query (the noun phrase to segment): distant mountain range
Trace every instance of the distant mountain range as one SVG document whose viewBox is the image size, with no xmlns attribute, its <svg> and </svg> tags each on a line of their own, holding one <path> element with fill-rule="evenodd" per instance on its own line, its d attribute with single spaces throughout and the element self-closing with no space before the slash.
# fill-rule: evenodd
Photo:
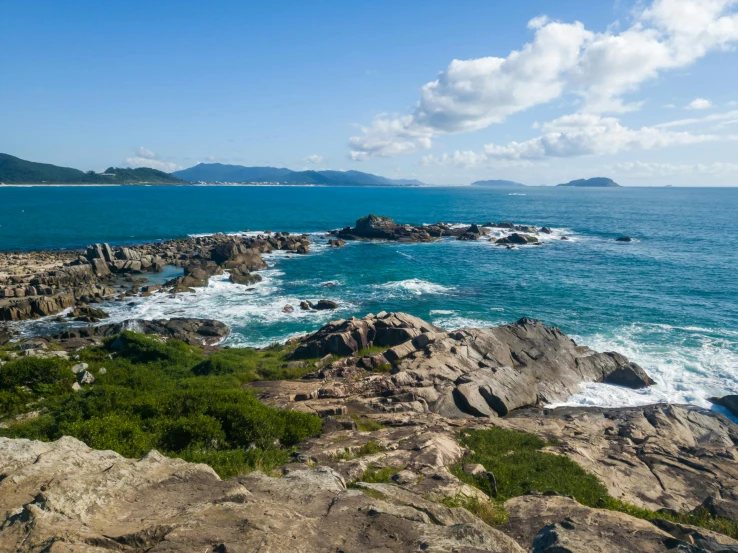
<svg viewBox="0 0 738 553">
<path fill-rule="evenodd" d="M 498 187 L 522 187 L 527 185 L 518 182 L 507 180 L 480 180 L 472 183 L 472 186 Z"/>
<path fill-rule="evenodd" d="M 217 163 L 201 163 L 193 167 L 171 173 L 173 176 L 189 182 L 254 183 L 302 184 L 323 185 L 423 185 L 422 181 L 402 179 L 391 179 L 367 173 L 356 171 L 334 171 L 330 170 L 316 171 L 293 171 L 285 168 L 263 167 L 248 167 L 237 165 L 228 165 Z"/>
<path fill-rule="evenodd" d="M 621 187 L 616 182 L 609 178 L 601 177 L 596 177 L 594 178 L 573 180 L 567 183 L 556 185 L 560 187 Z"/>
<path fill-rule="evenodd" d="M 6 154 L 0 153 L 0 183 L 9 184 L 184 184 L 182 180 L 176 178 L 167 173 L 149 168 L 119 168 L 111 167 L 101 174 L 93 171 L 84 172 L 80 170 L 48 164 L 31 162 Z"/>
</svg>

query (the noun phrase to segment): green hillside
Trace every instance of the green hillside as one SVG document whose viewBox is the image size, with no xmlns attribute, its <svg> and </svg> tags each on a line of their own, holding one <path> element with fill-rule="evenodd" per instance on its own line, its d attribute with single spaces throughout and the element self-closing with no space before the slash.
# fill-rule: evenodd
<svg viewBox="0 0 738 553">
<path fill-rule="evenodd" d="M 103 173 L 96 173 L 92 171 L 84 172 L 77 169 L 27 161 L 7 154 L 0 154 L 0 183 L 7 184 L 183 184 L 183 181 L 164 172 L 149 168 L 118 168 L 110 167 Z"/>
</svg>

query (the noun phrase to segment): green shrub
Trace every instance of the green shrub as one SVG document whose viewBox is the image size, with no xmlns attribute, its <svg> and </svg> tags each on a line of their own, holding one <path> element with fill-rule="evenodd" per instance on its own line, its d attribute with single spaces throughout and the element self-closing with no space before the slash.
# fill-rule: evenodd
<svg viewBox="0 0 738 553">
<path fill-rule="evenodd" d="M 138 420 L 116 414 L 103 417 L 96 417 L 62 426 L 59 430 L 62 435 L 71 435 L 81 440 L 94 449 L 115 451 L 126 457 L 141 457 L 155 446 L 156 438 L 154 434 L 145 431 Z"/>
<path fill-rule="evenodd" d="M 357 480 L 368 483 L 390 483 L 393 476 L 403 469 L 400 467 L 383 467 L 381 468 L 372 466 L 367 469 L 363 473 Z"/>
<path fill-rule="evenodd" d="M 172 339 L 165 344 L 154 338 L 126 332 L 105 341 L 105 346 L 88 348 L 80 352 L 80 358 L 89 364 L 96 377 L 95 383 L 78 392 L 72 392 L 69 383 L 74 381 L 74 374 L 58 359 L 45 364 L 14 363 L 3 376 L 9 384 L 19 382 L 33 384 L 36 388 L 64 383 L 58 394 L 40 399 L 28 389 L 17 386 L 0 391 L 0 409 L 18 411 L 28 410 L 28 401 L 36 398 L 46 412 L 41 417 L 0 429 L 0 435 L 53 441 L 64 435 L 71 435 L 98 449 L 111 449 L 130 457 L 139 457 L 154 448 L 168 455 L 211 464 L 221 476 L 226 477 L 263 467 L 267 471 L 285 462 L 294 444 L 322 432 L 322 420 L 315 415 L 278 409 L 261 403 L 249 390 L 243 388 L 243 378 L 234 372 L 245 370 L 243 364 L 233 370 L 200 371 L 193 368 L 203 365 L 203 351 Z M 258 374 L 258 363 L 274 368 L 281 367 L 284 348 L 265 350 L 224 350 L 213 355 L 225 354 L 215 364 L 251 359 Z M 106 374 L 100 375 L 96 370 L 106 366 Z"/>
<path fill-rule="evenodd" d="M 219 420 L 211 416 L 199 413 L 171 420 L 166 419 L 161 429 L 161 438 L 157 446 L 167 451 L 180 452 L 188 448 L 197 446 L 216 449 L 225 442 L 225 433 L 222 428 Z"/>
<path fill-rule="evenodd" d="M 69 361 L 53 358 L 24 357 L 16 360 L 12 360 L 0 367 L 0 389 L 6 390 L 16 387 L 24 386 L 34 391 L 39 390 L 48 391 L 52 386 L 61 385 L 63 390 L 66 384 L 70 386 L 75 382 L 75 375 L 71 372 Z"/>
<path fill-rule="evenodd" d="M 300 378 L 314 369 L 313 363 L 306 362 L 306 367 L 286 367 L 288 350 L 279 346 L 271 346 L 263 351 L 250 348 L 234 348 L 226 349 L 216 352 L 193 368 L 193 373 L 197 375 L 233 375 L 243 382 L 259 380 L 276 380 Z"/>
</svg>

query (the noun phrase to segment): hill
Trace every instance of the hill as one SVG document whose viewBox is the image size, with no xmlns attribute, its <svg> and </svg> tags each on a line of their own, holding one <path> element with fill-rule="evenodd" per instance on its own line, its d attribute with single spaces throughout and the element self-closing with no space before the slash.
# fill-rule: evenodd
<svg viewBox="0 0 738 553">
<path fill-rule="evenodd" d="M 336 185 L 423 185 L 419 180 L 391 179 L 367 173 L 356 171 L 337 171 L 333 170 L 313 171 L 293 171 L 286 168 L 264 167 L 249 167 L 216 163 L 201 163 L 193 167 L 171 173 L 176 177 L 189 182 L 211 182 L 256 183 L 303 184 Z"/>
<path fill-rule="evenodd" d="M 92 171 L 84 172 L 77 169 L 27 161 L 7 154 L 0 154 L 0 183 L 9 184 L 183 184 L 183 181 L 164 172 L 149 168 L 120 168 L 110 167 L 103 173 L 96 173 Z"/>
<path fill-rule="evenodd" d="M 616 182 L 609 178 L 601 177 L 594 177 L 596 178 L 584 179 L 579 179 L 557 185 L 561 187 L 621 187 Z"/>
<path fill-rule="evenodd" d="M 479 180 L 481 181 L 476 181 L 470 184 L 473 186 L 498 187 L 522 187 L 527 185 L 518 182 L 507 180 Z"/>
</svg>

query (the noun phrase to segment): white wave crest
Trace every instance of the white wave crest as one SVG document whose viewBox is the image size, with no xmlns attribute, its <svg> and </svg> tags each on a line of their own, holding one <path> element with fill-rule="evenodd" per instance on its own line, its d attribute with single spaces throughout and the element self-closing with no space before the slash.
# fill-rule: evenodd
<svg viewBox="0 0 738 553">
<path fill-rule="evenodd" d="M 586 384 L 580 392 L 569 398 L 565 405 L 593 405 L 609 407 L 632 405 L 642 405 L 661 402 L 694 404 L 703 407 L 710 407 L 709 397 L 738 393 L 738 342 L 732 332 L 696 327 L 676 327 L 660 324 L 633 323 L 607 335 L 601 334 L 575 338 L 578 342 L 599 351 L 617 351 L 643 367 L 657 384 L 641 390 L 633 390 L 599 384 Z"/>
<path fill-rule="evenodd" d="M 413 278 L 400 281 L 389 282 L 381 284 L 374 285 L 374 288 L 389 292 L 390 296 L 405 295 L 413 295 L 418 296 L 427 294 L 432 295 L 440 295 L 447 294 L 455 289 L 452 287 L 447 287 L 417 278 Z"/>
</svg>

